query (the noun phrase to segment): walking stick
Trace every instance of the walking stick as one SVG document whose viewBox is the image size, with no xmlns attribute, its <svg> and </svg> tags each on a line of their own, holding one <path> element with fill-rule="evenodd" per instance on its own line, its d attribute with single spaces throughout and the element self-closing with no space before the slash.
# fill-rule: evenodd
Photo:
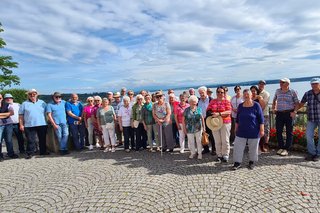
<svg viewBox="0 0 320 213">
<path fill-rule="evenodd" d="M 163 146 L 162 142 L 163 144 L 162 139 L 162 122 L 160 126 L 159 124 L 160 129 L 159 133 L 160 131 L 160 139 L 161 153 L 161 158 L 163 154 L 163 153 L 162 149 L 163 151 Z"/>
</svg>

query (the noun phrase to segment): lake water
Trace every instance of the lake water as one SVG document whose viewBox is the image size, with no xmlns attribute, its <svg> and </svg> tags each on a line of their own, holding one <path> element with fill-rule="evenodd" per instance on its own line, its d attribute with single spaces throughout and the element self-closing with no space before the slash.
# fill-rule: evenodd
<svg viewBox="0 0 320 213">
<path fill-rule="evenodd" d="M 305 81 L 303 82 L 293 82 L 290 84 L 290 88 L 296 90 L 298 94 L 299 99 L 300 101 L 305 92 L 311 89 L 311 86 L 309 81 Z M 279 83 L 275 84 L 267 84 L 264 89 L 270 93 L 270 103 L 271 103 L 275 93 L 276 89 L 280 88 Z M 235 95 L 234 91 L 233 89 L 235 85 L 233 86 L 228 87 L 229 92 L 228 93 L 231 97 Z M 178 96 L 184 91 L 189 89 L 182 89 L 180 90 L 174 90 L 176 96 Z M 248 89 L 251 87 L 249 86 L 244 86 L 240 85 L 242 89 L 242 91 L 247 88 Z M 215 94 L 216 88 L 211 88 L 213 91 L 212 97 L 215 98 Z M 195 88 L 196 92 L 196 95 L 199 96 L 198 91 L 197 93 L 197 88 Z M 166 95 L 167 97 L 167 91 L 163 91 Z"/>
</svg>

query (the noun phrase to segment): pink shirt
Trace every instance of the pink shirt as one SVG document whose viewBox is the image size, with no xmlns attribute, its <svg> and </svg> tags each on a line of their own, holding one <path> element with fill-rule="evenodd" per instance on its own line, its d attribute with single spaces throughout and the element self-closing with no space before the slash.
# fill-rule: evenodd
<svg viewBox="0 0 320 213">
<path fill-rule="evenodd" d="M 182 123 L 183 113 L 184 115 L 184 110 L 190 106 L 187 102 L 185 105 L 186 106 L 182 106 L 179 104 L 181 103 L 177 104 L 174 110 L 174 114 L 177 115 L 177 119 L 179 120 L 175 121 L 180 124 Z"/>
<path fill-rule="evenodd" d="M 96 106 L 85 106 L 83 110 L 85 114 L 85 119 L 91 118 L 92 114 L 93 116 L 94 108 Z"/>
</svg>

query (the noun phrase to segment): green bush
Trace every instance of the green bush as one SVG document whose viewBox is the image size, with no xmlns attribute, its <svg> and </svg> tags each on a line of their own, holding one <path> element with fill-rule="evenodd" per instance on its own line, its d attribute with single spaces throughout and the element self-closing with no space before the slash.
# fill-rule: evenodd
<svg viewBox="0 0 320 213">
<path fill-rule="evenodd" d="M 1 94 L 4 96 L 5 94 L 9 93 L 13 96 L 14 100 L 14 102 L 22 104 L 21 103 L 26 100 L 27 100 L 27 96 L 26 94 L 27 90 L 23 89 L 5 89 L 7 90 L 2 90 Z"/>
</svg>

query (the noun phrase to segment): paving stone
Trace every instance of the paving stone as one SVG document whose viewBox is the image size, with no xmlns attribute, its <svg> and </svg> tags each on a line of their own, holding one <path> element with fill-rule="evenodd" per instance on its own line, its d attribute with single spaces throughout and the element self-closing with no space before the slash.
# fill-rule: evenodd
<svg viewBox="0 0 320 213">
<path fill-rule="evenodd" d="M 53 155 L 46 157 L 36 157 L 30 160 L 21 159 L 7 160 L 1 162 L 0 171 L 0 200 L 1 212 L 123 212 L 281 212 L 319 212 L 320 180 L 320 163 L 306 163 L 303 159 L 303 154 L 294 152 L 287 158 L 281 158 L 273 152 L 261 155 L 256 168 L 252 172 L 244 167 L 236 171 L 230 171 L 231 164 L 221 165 L 213 162 L 214 157 L 210 155 L 204 155 L 204 160 L 188 161 L 188 153 L 182 154 L 164 154 L 162 158 L 159 153 L 137 152 L 125 153 L 122 149 L 114 153 L 104 153 L 98 150 L 91 151 L 75 152 L 65 157 Z M 243 164 L 247 165 L 249 161 L 245 158 Z"/>
</svg>

